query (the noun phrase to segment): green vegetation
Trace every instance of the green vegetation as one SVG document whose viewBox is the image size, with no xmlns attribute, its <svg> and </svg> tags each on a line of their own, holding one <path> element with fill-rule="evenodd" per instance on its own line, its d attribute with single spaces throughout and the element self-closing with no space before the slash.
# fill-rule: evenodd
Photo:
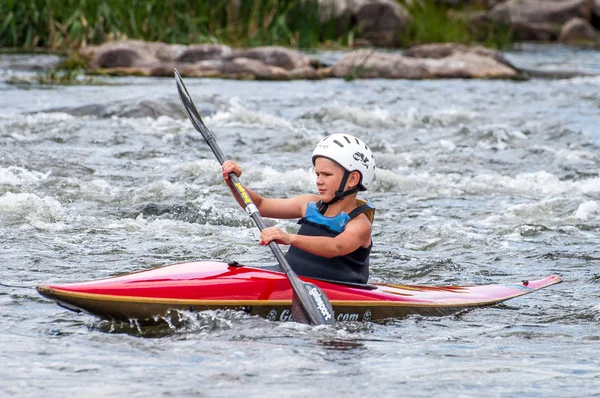
<svg viewBox="0 0 600 398">
<path fill-rule="evenodd" d="M 96 84 L 101 84 L 91 77 L 85 75 L 85 61 L 75 54 L 73 54 L 55 67 L 43 73 L 30 77 L 14 77 L 7 80 L 7 84 L 24 85 L 74 85 L 81 84 L 85 85 Z"/>
<path fill-rule="evenodd" d="M 441 4 L 430 1 L 418 2 L 416 1 L 406 8 L 413 17 L 413 22 L 410 27 L 407 35 L 404 39 L 406 45 L 414 44 L 435 43 L 445 42 L 466 43 L 473 41 L 468 26 L 467 22 L 458 18 L 451 18 L 448 13 L 448 7 Z"/>
<path fill-rule="evenodd" d="M 320 47 L 341 47 L 351 45 L 358 33 L 349 18 L 320 22 L 316 0 L 73 0 L 0 0 L 0 47 L 43 48 L 50 50 L 63 50 L 76 49 L 85 44 L 99 44 L 109 39 L 125 38 L 183 44 L 220 42 L 236 47 L 249 47 L 261 45 L 280 45 L 303 48 Z M 434 0 L 413 0 L 406 5 L 415 20 L 402 39 L 405 46 L 416 43 L 445 42 L 467 42 L 480 41 L 493 46 L 501 46 L 511 39 L 507 33 L 492 32 L 492 36 L 477 37 L 465 21 L 450 16 L 447 7 Z"/>
<path fill-rule="evenodd" d="M 234 0 L 131 0 L 127 1 L 115 0 L 0 0 L 0 46 L 6 47 L 62 49 L 75 48 L 85 44 L 98 44 L 113 38 L 126 38 L 184 44 L 220 42 L 242 47 L 270 44 L 278 44 L 299 47 L 317 47 L 321 42 L 332 41 L 346 44 L 344 33 L 337 35 L 332 23 L 320 23 L 315 0 L 298 1 L 286 0 L 241 0 L 239 8 L 234 7 Z"/>
<path fill-rule="evenodd" d="M 434 0 L 411 1 L 405 6 L 413 17 L 413 21 L 402 41 L 404 46 L 431 43 L 461 43 L 465 44 L 480 43 L 491 48 L 504 48 L 512 43 L 512 32 L 505 27 L 490 25 L 483 29 L 472 26 L 470 22 L 466 17 L 467 12 L 481 11 L 477 6 L 470 6 L 460 9 L 450 7 Z"/>
</svg>

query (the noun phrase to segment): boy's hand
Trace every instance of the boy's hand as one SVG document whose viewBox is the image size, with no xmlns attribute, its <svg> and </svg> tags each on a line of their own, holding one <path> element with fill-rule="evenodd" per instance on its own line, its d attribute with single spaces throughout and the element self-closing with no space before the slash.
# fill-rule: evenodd
<svg viewBox="0 0 600 398">
<path fill-rule="evenodd" d="M 259 242 L 260 245 L 268 245 L 272 241 L 277 242 L 275 243 L 286 245 L 290 245 L 292 241 L 293 236 L 287 233 L 276 227 L 269 227 L 262 230 L 261 235 L 261 239 Z"/>
<path fill-rule="evenodd" d="M 230 173 L 234 173 L 237 177 L 240 177 L 242 173 L 241 167 L 235 162 L 230 160 L 226 160 L 222 165 L 222 170 L 223 178 L 228 185 L 230 185 L 231 184 L 229 176 Z"/>
</svg>

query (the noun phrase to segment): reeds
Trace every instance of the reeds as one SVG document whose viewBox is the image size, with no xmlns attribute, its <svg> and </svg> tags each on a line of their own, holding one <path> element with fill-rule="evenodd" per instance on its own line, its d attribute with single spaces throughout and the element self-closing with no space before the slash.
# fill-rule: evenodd
<svg viewBox="0 0 600 398">
<path fill-rule="evenodd" d="M 491 24 L 485 28 L 473 26 L 468 17 L 469 12 L 482 11 L 477 4 L 454 8 L 435 0 L 414 0 L 407 3 L 407 8 L 413 17 L 413 21 L 402 41 L 403 45 L 408 46 L 417 44 L 434 43 L 458 43 L 467 44 L 480 43 L 488 47 L 497 48 L 504 48 L 513 43 L 512 33 L 508 27 Z"/>
<path fill-rule="evenodd" d="M 62 49 L 78 48 L 86 44 L 99 44 L 109 39 L 125 38 L 183 44 L 220 42 L 237 47 L 248 47 L 260 45 L 280 45 L 304 48 L 351 45 L 357 29 L 349 20 L 321 21 L 318 12 L 317 0 L 79 0 L 0 0 L 0 47 Z M 412 0 L 409 8 L 415 20 L 403 38 L 404 45 L 429 42 L 464 42 L 473 41 L 473 35 L 465 22 L 449 18 L 446 7 L 433 0 Z"/>
<path fill-rule="evenodd" d="M 238 46 L 272 45 L 277 44 L 301 47 L 314 47 L 324 41 L 343 41 L 344 34 L 337 35 L 328 24 L 319 22 L 315 0 L 296 1 L 286 0 L 240 0 L 237 8 L 234 0 L 131 0 L 127 1 L 115 0 L 0 0 L 0 46 L 27 48 L 42 47 L 51 49 L 64 48 L 76 48 L 84 44 L 98 44 L 110 39 L 119 37 L 182 44 L 220 42 Z"/>
</svg>

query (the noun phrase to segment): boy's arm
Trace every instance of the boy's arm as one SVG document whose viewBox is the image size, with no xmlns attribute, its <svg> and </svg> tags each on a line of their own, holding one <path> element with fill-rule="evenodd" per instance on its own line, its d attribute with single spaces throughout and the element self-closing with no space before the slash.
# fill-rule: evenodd
<svg viewBox="0 0 600 398">
<path fill-rule="evenodd" d="M 348 223 L 344 231 L 336 237 L 329 237 L 309 236 L 294 234 L 289 234 L 275 227 L 268 228 L 262 231 L 261 236 L 261 244 L 267 244 L 273 240 L 278 243 L 290 245 L 312 254 L 328 258 L 342 256 L 353 252 L 360 247 L 368 247 L 371 243 L 371 237 L 372 227 L 366 216 L 360 215 Z"/>
<path fill-rule="evenodd" d="M 300 218 L 304 216 L 305 210 L 308 202 L 312 201 L 316 202 L 320 199 L 317 195 L 306 194 L 286 199 L 274 198 L 268 198 L 260 197 L 260 205 L 255 202 L 262 216 L 269 218 L 287 219 Z M 251 198 L 254 200 L 251 193 Z M 255 193 L 255 195 L 260 196 Z"/>
<path fill-rule="evenodd" d="M 265 198 L 252 190 L 244 186 L 245 191 L 247 192 L 262 216 L 267 218 L 290 219 L 303 217 L 308 202 L 313 201 L 317 202 L 320 198 L 316 195 L 306 194 L 286 199 L 274 198 Z M 228 184 L 233 195 L 239 205 L 243 208 L 246 206 L 242 200 L 238 195 L 236 190 L 232 185 Z"/>
<path fill-rule="evenodd" d="M 319 197 L 315 195 L 306 194 L 287 199 L 277 199 L 265 198 L 252 190 L 244 186 L 244 189 L 249 195 L 263 217 L 286 219 L 303 217 L 306 206 L 309 201 L 318 201 Z M 229 187 L 235 199 L 243 209 L 247 206 L 239 196 L 232 182 L 228 177 L 229 173 L 233 173 L 240 177 L 242 172 L 241 167 L 236 162 L 229 160 L 223 163 L 222 168 L 223 177 L 226 183 Z"/>
</svg>

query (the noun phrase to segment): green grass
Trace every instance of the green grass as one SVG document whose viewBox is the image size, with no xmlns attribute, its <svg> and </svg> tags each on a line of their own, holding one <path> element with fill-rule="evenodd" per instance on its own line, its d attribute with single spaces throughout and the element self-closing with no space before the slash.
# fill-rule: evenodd
<svg viewBox="0 0 600 398">
<path fill-rule="evenodd" d="M 28 49 L 43 48 L 50 50 L 63 50 L 76 49 L 83 45 L 99 44 L 113 38 L 125 38 L 183 44 L 202 43 L 222 43 L 237 47 L 249 47 L 261 45 L 279 45 L 302 48 L 329 47 L 341 47 L 351 45 L 360 32 L 347 21 L 343 21 L 336 26 L 333 20 L 320 23 L 315 0 L 238 0 L 239 8 L 233 7 L 236 0 L 0 0 L 0 47 L 12 47 Z M 415 19 L 402 38 L 403 45 L 437 42 L 454 42 L 467 43 L 478 41 L 497 47 L 510 40 L 508 32 L 491 29 L 492 35 L 482 36 L 471 31 L 467 22 L 449 16 L 447 7 L 434 0 L 414 0 L 407 7 Z"/>
<path fill-rule="evenodd" d="M 451 19 L 448 14 L 448 10 L 446 6 L 437 4 L 433 1 L 413 1 L 411 6 L 406 7 L 413 17 L 413 22 L 409 28 L 408 34 L 402 39 L 406 40 L 405 45 L 431 43 L 444 43 L 448 42 L 463 43 L 468 43 L 471 39 L 467 25 L 464 21 Z"/>
<path fill-rule="evenodd" d="M 329 23 L 320 24 L 317 13 L 316 0 L 299 1 L 283 0 L 241 0 L 239 10 L 234 9 L 232 0 L 127 0 L 0 0 L 0 46 L 25 48 L 42 47 L 50 49 L 61 48 L 76 48 L 85 44 L 98 44 L 113 38 L 126 38 L 182 44 L 219 42 L 239 46 L 273 45 L 278 44 L 305 48 L 318 46 L 320 42 L 344 40 L 344 35 L 337 36 Z"/>
<path fill-rule="evenodd" d="M 457 43 L 468 44 L 479 43 L 491 48 L 503 48 L 512 44 L 512 32 L 505 27 L 490 25 L 484 30 L 472 27 L 466 16 L 468 12 L 481 10 L 477 7 L 465 6 L 458 8 L 451 8 L 434 0 L 422 0 L 420 1 L 412 1 L 406 7 L 413 17 L 413 22 L 409 28 L 407 33 L 402 39 L 403 45 L 407 47 L 411 45 L 431 43 Z"/>
</svg>

